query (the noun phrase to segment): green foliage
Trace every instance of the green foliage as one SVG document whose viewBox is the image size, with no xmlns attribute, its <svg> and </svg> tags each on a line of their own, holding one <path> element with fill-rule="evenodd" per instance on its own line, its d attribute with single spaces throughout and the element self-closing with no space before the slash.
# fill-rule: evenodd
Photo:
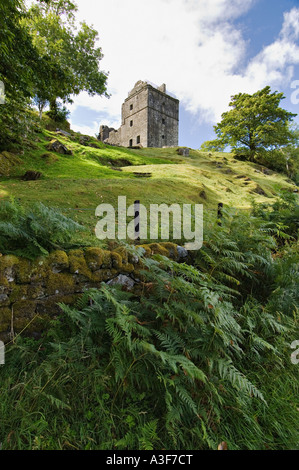
<svg viewBox="0 0 299 470">
<path fill-rule="evenodd" d="M 264 220 L 263 229 L 274 236 L 279 244 L 282 245 L 288 240 L 298 240 L 299 218 L 299 214 L 298 195 L 287 191 L 279 191 L 279 198 L 273 205 L 265 204 L 261 204 L 253 203 L 253 214 L 259 218 Z"/>
<path fill-rule="evenodd" d="M 233 96 L 229 105 L 232 109 L 222 114 L 222 120 L 214 127 L 217 137 L 216 141 L 210 141 L 205 144 L 206 148 L 224 147 L 228 145 L 237 153 L 244 153 L 251 162 L 258 158 L 260 153 L 277 149 L 282 148 L 298 140 L 298 136 L 290 129 L 289 124 L 296 115 L 289 112 L 279 107 L 280 101 L 284 98 L 283 93 L 273 92 L 272 94 L 269 85 L 263 89 L 251 95 L 244 93 L 240 93 Z"/>
<path fill-rule="evenodd" d="M 158 255 L 153 259 L 144 259 L 144 279 L 142 292 L 134 294 L 103 284 L 101 289 L 88 291 L 75 307 L 62 306 L 64 314 L 40 342 L 18 338 L 14 346 L 8 348 L 0 389 L 0 438 L 4 449 L 212 449 L 216 449 L 219 442 L 226 441 L 229 449 L 292 449 L 298 447 L 298 367 L 290 363 L 290 346 L 298 331 L 298 314 L 294 303 L 298 278 L 294 277 L 296 247 L 289 247 L 286 256 L 272 258 L 270 247 L 276 242 L 258 226 L 253 236 L 251 220 L 244 227 L 245 219 L 227 214 L 221 228 L 211 225 L 207 228 L 212 244 L 206 245 L 195 266 L 177 263 Z M 257 276 L 268 280 L 268 289 L 261 292 Z M 284 287 L 292 275 L 293 280 L 286 297 Z M 220 275 L 223 266 L 229 277 L 222 280 Z M 239 285 L 230 279 L 241 276 Z M 142 257 L 142 247 L 135 254 Z"/>
<path fill-rule="evenodd" d="M 39 255 L 47 255 L 50 250 L 61 248 L 69 248 L 76 245 L 75 238 L 76 233 L 84 231 L 83 227 L 72 220 L 64 216 L 54 209 L 46 207 L 41 203 L 36 203 L 30 209 L 25 209 L 15 202 L 6 201 L 1 203 L 0 208 L 0 252 L 3 254 L 13 254 L 33 259 Z"/>
<path fill-rule="evenodd" d="M 26 14 L 23 1 L 19 0 L 11 0 L 10 2 L 0 2 L 0 80 L 4 83 L 5 89 L 5 104 L 0 104 L 0 125 L 1 129 L 0 138 L 0 149 L 8 150 L 12 144 L 20 143 L 21 139 L 28 136 L 32 127 L 30 116 L 28 112 L 29 99 L 32 94 L 38 76 L 43 68 L 42 60 L 33 44 L 27 28 L 20 23 Z"/>
<path fill-rule="evenodd" d="M 106 94 L 106 86 L 107 74 L 99 69 L 99 62 L 102 57 L 101 48 L 96 47 L 98 35 L 94 29 L 83 23 L 80 30 L 76 32 L 74 12 L 78 9 L 73 3 L 67 0 L 61 1 L 42 1 L 35 5 L 27 12 L 23 0 L 13 0 L 0 3 L 0 80 L 5 84 L 5 93 L 6 103 L 0 106 L 0 124 L 1 128 L 0 143 L 0 149 L 8 150 L 11 144 L 20 143 L 29 135 L 33 128 L 30 110 L 30 98 L 37 105 L 41 118 L 44 107 L 49 103 L 57 121 L 61 123 L 62 111 L 56 110 L 56 99 L 60 98 L 66 101 L 71 101 L 70 95 L 85 90 L 90 94 Z"/>
<path fill-rule="evenodd" d="M 99 94 L 108 96 L 106 92 L 107 73 L 99 70 L 99 63 L 102 58 L 101 48 L 95 46 L 99 33 L 84 22 L 81 23 L 81 29 L 76 31 L 75 19 L 76 5 L 69 0 L 63 1 L 51 1 L 40 5 L 34 4 L 30 9 L 24 23 L 29 27 L 33 42 L 42 57 L 47 58 L 48 62 L 47 81 L 39 83 L 35 90 L 36 98 L 41 113 L 44 106 L 48 101 L 55 118 L 56 98 L 71 102 L 70 96 L 85 90 L 91 95 Z"/>
<path fill-rule="evenodd" d="M 63 106 L 60 104 L 55 102 L 55 106 L 49 111 L 46 113 L 50 118 L 51 119 L 58 123 L 62 123 L 66 121 L 67 121 L 68 117 L 69 117 L 70 113 L 65 106 Z"/>
<path fill-rule="evenodd" d="M 12 95 L 16 90 L 23 93 L 27 97 L 31 95 L 32 83 L 40 65 L 40 58 L 36 49 L 33 45 L 28 30 L 21 22 L 26 14 L 23 0 L 12 0 L 8 2 L 1 2 L 0 7 L 0 78 L 5 84 L 6 94 Z"/>
<path fill-rule="evenodd" d="M 5 104 L 0 105 L 0 124 L 1 128 L 0 139 L 0 151 L 5 150 L 9 150 L 20 145 L 26 139 L 32 137 L 34 125 L 34 120 L 32 115 L 28 111 L 30 104 L 29 98 L 25 98 L 22 93 L 16 91 L 14 94 L 6 93 L 5 100 Z"/>
</svg>

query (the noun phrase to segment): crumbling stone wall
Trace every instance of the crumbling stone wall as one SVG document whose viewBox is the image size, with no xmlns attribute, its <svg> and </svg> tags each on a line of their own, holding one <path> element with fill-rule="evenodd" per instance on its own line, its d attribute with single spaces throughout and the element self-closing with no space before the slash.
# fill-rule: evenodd
<svg viewBox="0 0 299 470">
<path fill-rule="evenodd" d="M 179 101 L 175 98 L 166 93 L 166 85 L 164 84 L 157 88 L 146 82 L 142 81 L 138 81 L 128 95 L 122 106 L 122 125 L 118 130 L 112 129 L 105 126 L 100 126 L 99 140 L 112 145 L 118 145 L 128 147 L 139 145 L 145 147 L 149 147 L 178 146 Z"/>
<path fill-rule="evenodd" d="M 139 257 L 130 254 L 122 246 L 113 251 L 108 251 L 95 247 L 90 248 L 72 250 L 67 253 L 63 251 L 55 251 L 47 257 L 42 257 L 32 261 L 11 255 L 0 256 L 0 340 L 7 341 L 11 339 L 13 335 L 22 332 L 35 336 L 39 335 L 41 330 L 46 328 L 50 319 L 60 314 L 61 310 L 57 303 L 74 304 L 83 292 L 91 288 L 99 288 L 102 282 L 114 284 L 120 284 L 126 289 L 135 289 L 141 284 L 139 271 L 143 267 Z M 178 261 L 186 261 L 188 253 L 185 249 L 168 242 L 167 243 L 142 245 L 146 256 L 158 253 Z"/>
</svg>

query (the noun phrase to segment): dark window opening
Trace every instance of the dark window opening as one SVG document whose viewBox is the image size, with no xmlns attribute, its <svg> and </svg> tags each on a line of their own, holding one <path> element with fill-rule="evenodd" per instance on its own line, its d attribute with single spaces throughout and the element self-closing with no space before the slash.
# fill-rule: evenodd
<svg viewBox="0 0 299 470">
<path fill-rule="evenodd" d="M 162 135 L 162 139 L 166 138 L 164 137 L 166 136 Z"/>
<path fill-rule="evenodd" d="M 129 142 L 129 147 L 132 147 L 133 145 L 133 141 L 131 138 Z"/>
<path fill-rule="evenodd" d="M 130 123 L 130 127 L 134 126 L 133 125 L 133 120 L 131 120 Z"/>
<path fill-rule="evenodd" d="M 165 120 L 166 119 L 162 118 L 162 124 L 165 124 Z"/>
<path fill-rule="evenodd" d="M 133 110 L 133 104 L 130 105 L 130 110 Z"/>
<path fill-rule="evenodd" d="M 141 143 L 140 142 L 140 136 L 137 136 L 137 144 Z"/>
</svg>

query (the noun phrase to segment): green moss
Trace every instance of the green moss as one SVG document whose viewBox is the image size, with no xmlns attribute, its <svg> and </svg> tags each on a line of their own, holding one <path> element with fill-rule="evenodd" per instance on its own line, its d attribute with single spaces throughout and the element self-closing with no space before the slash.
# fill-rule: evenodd
<svg viewBox="0 0 299 470">
<path fill-rule="evenodd" d="M 0 293 L 5 293 L 8 289 L 10 287 L 10 283 L 8 282 L 7 278 L 0 274 Z"/>
<path fill-rule="evenodd" d="M 82 249 L 78 249 L 76 250 L 71 250 L 68 255 L 69 255 L 69 262 L 70 272 L 74 274 L 79 274 L 84 276 L 90 279 L 92 278 L 92 274 L 90 269 L 88 267 L 85 259 L 83 250 Z"/>
<path fill-rule="evenodd" d="M 149 246 L 150 245 L 142 244 L 144 245 L 139 245 L 139 248 L 142 248 L 144 251 L 143 256 L 147 258 L 150 257 L 152 252 Z"/>
<path fill-rule="evenodd" d="M 172 259 L 178 259 L 178 256 L 177 245 L 171 242 L 162 242 L 158 244 L 163 248 L 164 248 L 168 251 L 168 255 L 166 255 Z"/>
<path fill-rule="evenodd" d="M 5 307 L 1 307 L 0 310 L 0 327 L 1 331 L 3 331 L 10 327 L 11 320 L 11 311 L 9 308 Z"/>
<path fill-rule="evenodd" d="M 48 261 L 48 265 L 54 273 L 55 272 L 59 272 L 63 270 L 65 270 L 69 268 L 69 260 L 67 255 L 65 251 L 60 250 L 59 250 L 52 252 L 49 256 Z"/>
<path fill-rule="evenodd" d="M 14 332 L 19 332 L 24 329 L 26 328 L 28 332 L 32 331 L 33 326 L 32 325 L 33 321 L 32 323 L 30 323 L 30 319 L 27 317 L 16 317 L 18 318 L 14 318 L 13 326 Z"/>
<path fill-rule="evenodd" d="M 113 251 L 117 253 L 121 256 L 122 260 L 123 265 L 124 264 L 128 263 L 128 253 L 124 246 L 120 246 L 116 248 Z"/>
<path fill-rule="evenodd" d="M 33 299 L 33 300 L 41 298 L 45 296 L 45 291 L 43 287 L 39 285 L 29 285 L 27 288 L 27 294 L 29 299 Z"/>
<path fill-rule="evenodd" d="M 75 289 L 75 282 L 74 278 L 71 274 L 67 273 L 50 273 L 47 279 L 46 284 L 46 291 L 45 291 L 47 295 L 70 294 L 74 293 Z"/>
<path fill-rule="evenodd" d="M 47 276 L 46 262 L 44 258 L 39 258 L 35 261 L 31 261 L 20 257 L 19 262 L 17 269 L 17 283 L 24 284 L 32 282 L 39 282 L 46 278 Z"/>
<path fill-rule="evenodd" d="M 121 269 L 122 267 L 122 256 L 118 253 L 114 251 L 112 251 L 110 255 L 111 259 L 112 267 L 116 269 Z"/>
<path fill-rule="evenodd" d="M 76 303 L 76 301 L 80 298 L 82 294 L 70 294 L 68 295 L 55 295 L 43 300 L 38 301 L 36 310 L 43 318 L 46 316 L 53 317 L 61 314 L 62 310 L 58 304 L 60 303 L 64 303 L 68 305 L 72 305 Z"/>
<path fill-rule="evenodd" d="M 22 300 L 26 300 L 27 298 L 27 293 L 28 289 L 27 285 L 15 285 L 12 290 L 12 291 L 10 295 L 10 302 L 13 303 Z"/>
<path fill-rule="evenodd" d="M 106 250 L 103 250 L 103 262 L 102 267 L 107 269 L 112 268 L 112 265 L 111 252 Z"/>
<path fill-rule="evenodd" d="M 27 318 L 31 318 L 34 316 L 36 309 L 36 301 L 28 300 L 22 300 L 15 302 L 13 305 L 14 321 L 18 319 L 19 318 L 23 318 L 23 317 Z"/>
<path fill-rule="evenodd" d="M 7 278 L 8 273 L 15 269 L 19 263 L 19 258 L 13 255 L 5 255 L 0 258 L 0 276 Z"/>
<path fill-rule="evenodd" d="M 125 264 L 123 264 L 121 268 L 121 272 L 124 273 L 131 273 L 135 270 L 135 266 L 133 264 L 129 263 Z"/>
<path fill-rule="evenodd" d="M 147 246 L 151 249 L 151 254 L 160 254 L 160 255 L 168 257 L 169 256 L 169 252 L 168 251 L 162 244 L 156 243 L 152 243 Z"/>
<path fill-rule="evenodd" d="M 88 268 L 92 271 L 96 271 L 100 269 L 103 263 L 104 259 L 104 255 L 103 250 L 99 248 L 94 247 L 96 248 L 90 247 L 92 248 L 87 248 L 85 251 L 85 258 Z"/>
<path fill-rule="evenodd" d="M 101 269 L 93 274 L 92 279 L 92 281 L 98 283 L 109 280 L 116 276 L 118 274 L 118 270 L 114 269 Z"/>
</svg>

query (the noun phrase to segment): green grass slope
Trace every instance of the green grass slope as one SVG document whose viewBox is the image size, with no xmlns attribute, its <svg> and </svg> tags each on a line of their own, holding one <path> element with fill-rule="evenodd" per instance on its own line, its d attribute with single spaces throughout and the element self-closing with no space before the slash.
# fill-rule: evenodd
<svg viewBox="0 0 299 470">
<path fill-rule="evenodd" d="M 280 189 L 293 189 L 294 185 L 283 175 L 273 172 L 264 175 L 259 166 L 252 163 L 238 161 L 230 153 L 208 153 L 190 149 L 190 157 L 183 157 L 177 154 L 176 148 L 158 148 L 130 149 L 108 146 L 91 137 L 84 143 L 84 136 L 72 132 L 70 137 L 63 136 L 47 130 L 41 130 L 18 157 L 22 162 L 11 168 L 10 176 L 0 176 L 0 201 L 12 197 L 17 199 L 26 206 L 33 202 L 40 201 L 47 205 L 59 208 L 64 213 L 89 227 L 93 233 L 96 221 L 94 213 L 96 207 L 103 202 L 116 205 L 118 195 L 126 196 L 128 205 L 138 198 L 146 207 L 152 203 L 203 203 L 205 209 L 216 209 L 218 202 L 222 202 L 226 205 L 241 209 L 248 209 L 253 201 L 273 203 Z M 73 151 L 73 155 L 64 155 L 48 151 L 47 146 L 52 139 L 57 139 Z M 35 181 L 23 181 L 21 178 L 28 169 L 42 172 L 42 179 Z M 134 173 L 150 173 L 151 176 L 143 177 Z"/>
</svg>

